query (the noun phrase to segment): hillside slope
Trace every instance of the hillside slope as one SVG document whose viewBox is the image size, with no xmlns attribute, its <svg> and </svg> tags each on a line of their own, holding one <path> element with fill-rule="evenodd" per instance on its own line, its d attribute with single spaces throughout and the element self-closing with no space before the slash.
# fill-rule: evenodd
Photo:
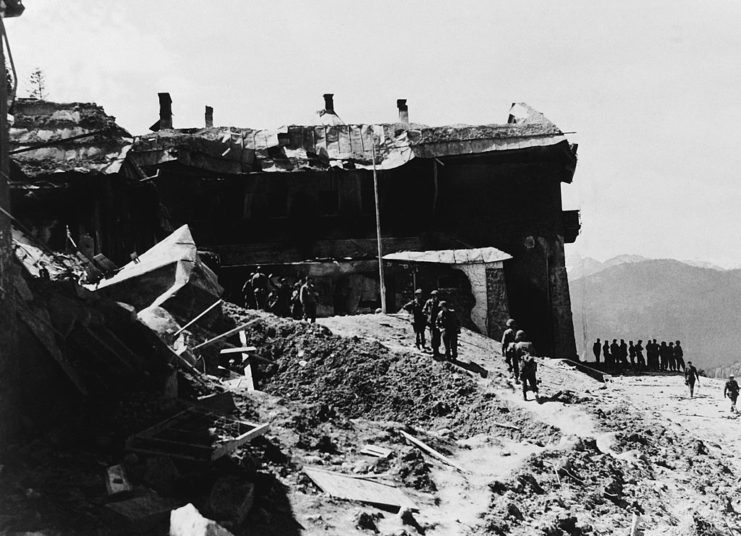
<svg viewBox="0 0 741 536">
<path fill-rule="evenodd" d="M 741 333 L 734 327 L 736 319 L 741 317 L 741 278 L 736 271 L 720 271 L 702 268 L 671 260 L 650 260 L 642 262 L 622 264 L 571 282 L 570 287 L 576 337 L 580 355 L 586 342 L 591 360 L 591 343 L 597 338 L 632 340 L 654 338 L 660 340 L 682 340 L 687 359 L 694 360 L 702 367 L 710 367 L 738 360 L 738 350 L 741 346 Z"/>
</svg>

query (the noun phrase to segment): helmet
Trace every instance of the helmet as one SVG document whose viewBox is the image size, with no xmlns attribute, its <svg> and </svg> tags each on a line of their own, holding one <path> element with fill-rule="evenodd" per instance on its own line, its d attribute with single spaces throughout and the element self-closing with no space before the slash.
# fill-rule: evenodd
<svg viewBox="0 0 741 536">
<path fill-rule="evenodd" d="M 419 295 L 423 294 L 423 293 L 422 289 L 416 289 L 414 293 L 416 294 L 414 295 Z"/>
<path fill-rule="evenodd" d="M 516 326 L 516 321 L 513 319 L 511 318 L 507 320 L 506 325 L 508 328 L 512 328 Z"/>
<path fill-rule="evenodd" d="M 525 341 L 526 339 L 526 335 L 525 331 L 521 330 L 519 330 L 516 332 L 515 339 L 517 341 Z"/>
<path fill-rule="evenodd" d="M 729 377 L 729 379 L 734 379 L 734 375 L 732 374 L 730 374 Z"/>
<path fill-rule="evenodd" d="M 440 305 L 441 309 L 442 307 L 446 307 L 448 306 L 448 302 L 443 300 L 444 301 L 441 301 L 439 305 Z"/>
<path fill-rule="evenodd" d="M 430 294 L 432 295 L 430 296 L 436 296 L 438 295 L 438 291 L 437 290 L 433 290 Z"/>
</svg>

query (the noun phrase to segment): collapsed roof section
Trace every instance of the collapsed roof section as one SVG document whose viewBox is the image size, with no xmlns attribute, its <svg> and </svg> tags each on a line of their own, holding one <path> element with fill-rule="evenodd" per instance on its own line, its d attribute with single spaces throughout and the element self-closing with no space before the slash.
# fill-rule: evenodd
<svg viewBox="0 0 741 536">
<path fill-rule="evenodd" d="M 14 121 L 10 131 L 10 154 L 26 177 L 35 178 L 61 172 L 89 173 L 93 172 L 112 173 L 118 172 L 132 143 L 132 137 L 128 132 L 116 124 L 115 117 L 107 115 L 102 107 L 91 103 L 57 103 L 35 99 L 18 98 L 14 106 Z"/>
<path fill-rule="evenodd" d="M 33 99 L 18 99 L 15 105 L 15 122 L 10 131 L 11 156 L 19 164 L 21 173 L 30 179 L 44 178 L 60 173 L 117 173 L 125 161 L 140 167 L 149 167 L 174 162 L 211 173 L 237 175 L 246 173 L 320 171 L 331 168 L 346 169 L 372 169 L 374 157 L 378 169 L 385 170 L 397 168 L 416 158 L 430 159 L 563 145 L 566 158 L 575 160 L 575 154 L 562 131 L 542 114 L 523 103 L 512 104 L 507 124 L 465 125 L 434 127 L 399 122 L 373 125 L 330 124 L 307 126 L 294 125 L 272 130 L 229 127 L 209 127 L 201 129 L 163 129 L 134 139 L 97 105 L 88 103 L 56 103 Z M 573 172 L 561 180 L 571 182 Z"/>
<path fill-rule="evenodd" d="M 415 158 L 437 158 L 553 146 L 564 144 L 570 157 L 576 159 L 562 131 L 543 115 L 524 104 L 515 104 L 511 108 L 508 123 L 476 126 L 462 125 L 438 127 L 425 127 L 400 123 L 369 125 L 345 125 L 289 126 L 274 130 L 256 130 L 247 128 L 221 127 L 163 130 L 137 138 L 129 154 L 131 160 L 143 167 L 173 162 L 217 173 L 232 174 L 269 172 L 321 171 L 329 168 L 352 169 L 372 169 L 375 151 L 375 164 L 379 170 L 398 168 Z M 571 175 L 563 179 L 570 183 Z"/>
</svg>

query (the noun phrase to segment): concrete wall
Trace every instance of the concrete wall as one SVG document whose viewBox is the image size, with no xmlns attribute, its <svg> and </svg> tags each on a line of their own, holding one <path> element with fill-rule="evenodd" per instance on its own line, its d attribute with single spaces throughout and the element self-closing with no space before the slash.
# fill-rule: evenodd
<svg viewBox="0 0 741 536">
<path fill-rule="evenodd" d="M 503 267 L 487 267 L 485 271 L 486 278 L 487 316 L 487 335 L 495 339 L 500 340 L 506 327 L 506 323 L 510 316 L 506 286 L 505 276 Z"/>
</svg>

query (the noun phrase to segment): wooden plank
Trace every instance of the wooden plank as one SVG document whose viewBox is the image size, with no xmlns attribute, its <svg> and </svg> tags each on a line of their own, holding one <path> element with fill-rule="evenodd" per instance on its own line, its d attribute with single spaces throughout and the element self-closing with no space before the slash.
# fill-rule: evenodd
<svg viewBox="0 0 741 536">
<path fill-rule="evenodd" d="M 322 491 L 335 498 L 387 507 L 418 509 L 415 503 L 397 487 L 378 482 L 352 477 L 338 473 L 315 468 L 304 467 L 303 471 Z"/>
<path fill-rule="evenodd" d="M 221 340 L 237 333 L 241 330 L 248 326 L 261 320 L 260 318 L 255 318 L 245 323 L 230 330 L 204 342 L 192 348 L 193 351 L 203 348 Z"/>
<path fill-rule="evenodd" d="M 177 331 L 176 331 L 172 337 L 173 340 L 181 333 L 200 319 L 207 314 L 217 306 L 224 302 L 220 299 L 205 310 L 193 319 L 187 323 Z"/>
<path fill-rule="evenodd" d="M 251 430 L 232 440 L 228 440 L 220 444 L 214 451 L 211 457 L 213 461 L 233 451 L 240 446 L 255 438 L 264 434 L 269 430 L 269 424 L 265 424 L 263 425 L 257 426 Z"/>
<path fill-rule="evenodd" d="M 220 350 L 220 354 L 227 354 L 240 353 L 253 352 L 257 350 L 257 348 L 253 346 L 242 346 L 244 347 L 227 348 Z"/>
<path fill-rule="evenodd" d="M 517 426 L 506 424 L 504 423 L 494 422 L 493 425 L 498 427 L 515 430 L 517 431 L 521 431 L 521 428 Z"/>
<path fill-rule="evenodd" d="M 363 447 L 359 452 L 359 453 L 381 458 L 388 458 L 392 454 L 392 450 L 386 448 L 368 444 Z"/>
<path fill-rule="evenodd" d="M 445 456 L 418 439 L 401 430 L 398 432 L 400 432 L 406 440 L 413 444 L 437 459 L 464 473 L 468 472 L 466 470 Z"/>
</svg>

